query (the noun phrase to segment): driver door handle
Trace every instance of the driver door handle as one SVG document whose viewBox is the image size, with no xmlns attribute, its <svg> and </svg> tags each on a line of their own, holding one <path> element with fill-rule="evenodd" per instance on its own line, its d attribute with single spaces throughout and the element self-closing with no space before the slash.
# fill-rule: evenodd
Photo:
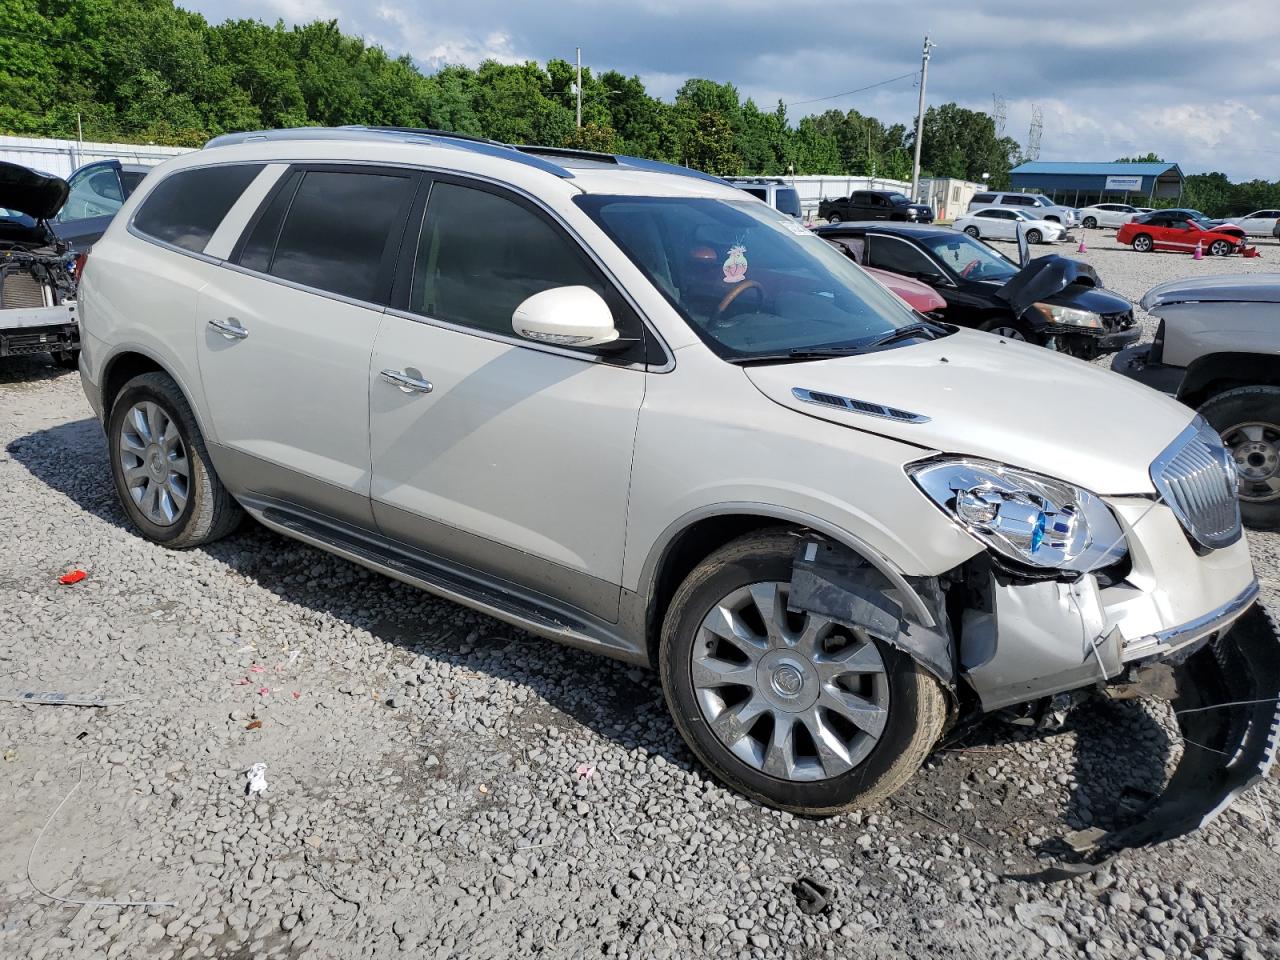
<svg viewBox="0 0 1280 960">
<path fill-rule="evenodd" d="M 406 393 L 430 393 L 433 389 L 433 384 L 421 376 L 418 371 L 410 369 L 403 372 L 391 369 L 383 369 L 379 375 L 383 380 L 397 387 Z"/>
<path fill-rule="evenodd" d="M 218 331 L 221 335 L 230 340 L 242 340 L 248 337 L 249 333 L 233 316 L 225 320 L 215 319 L 208 320 L 208 326 Z"/>
</svg>

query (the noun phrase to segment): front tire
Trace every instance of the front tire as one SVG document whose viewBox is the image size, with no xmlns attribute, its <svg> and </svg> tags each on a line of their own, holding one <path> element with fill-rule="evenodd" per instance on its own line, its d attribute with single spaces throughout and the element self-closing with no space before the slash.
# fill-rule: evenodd
<svg viewBox="0 0 1280 960">
<path fill-rule="evenodd" d="M 1132 239 L 1132 248 L 1137 252 L 1143 253 L 1150 252 L 1153 248 L 1153 242 L 1151 237 L 1146 234 L 1139 234 Z"/>
<path fill-rule="evenodd" d="M 1199 411 L 1221 436 L 1231 453 L 1237 468 L 1242 519 L 1247 526 L 1262 530 L 1280 530 L 1280 386 L 1251 386 L 1230 390 L 1213 397 L 1201 406 Z"/>
<path fill-rule="evenodd" d="M 1232 244 L 1224 240 L 1216 240 L 1210 246 L 1208 251 L 1212 256 L 1219 257 L 1223 257 L 1228 255 L 1232 252 L 1233 248 Z"/>
<path fill-rule="evenodd" d="M 110 463 L 117 496 L 132 524 L 147 539 L 173 549 L 193 547 L 214 541 L 234 531 L 243 518 L 243 512 L 215 474 L 197 422 L 181 390 L 167 374 L 152 371 L 129 380 L 113 400 L 107 426 Z"/>
<path fill-rule="evenodd" d="M 833 224 L 839 224 L 842 220 L 841 216 L 837 213 L 832 213 L 827 217 L 828 223 Z"/>
<path fill-rule="evenodd" d="M 1032 343 L 1039 345 L 1040 341 L 1028 324 L 1021 320 L 1005 316 L 998 316 L 987 320 L 980 324 L 978 329 L 1002 337 L 1007 340 Z"/>
<path fill-rule="evenodd" d="M 712 554 L 691 573 L 675 595 L 664 620 L 659 660 L 664 692 L 677 728 L 696 757 L 727 786 L 764 804 L 806 815 L 830 815 L 878 802 L 900 788 L 922 764 L 940 734 L 947 710 L 940 683 L 899 649 L 814 614 L 789 614 L 785 605 L 797 540 L 786 531 L 765 531 L 738 539 Z"/>
<path fill-rule="evenodd" d="M 1041 244 L 1043 237 L 1040 231 L 1035 229 L 1027 231 L 1026 237 L 1029 244 Z"/>
</svg>

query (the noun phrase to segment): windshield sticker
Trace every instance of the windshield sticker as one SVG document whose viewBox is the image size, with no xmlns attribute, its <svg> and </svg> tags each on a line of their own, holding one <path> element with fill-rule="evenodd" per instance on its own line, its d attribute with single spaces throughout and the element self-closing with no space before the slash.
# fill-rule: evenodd
<svg viewBox="0 0 1280 960">
<path fill-rule="evenodd" d="M 739 282 L 745 279 L 748 263 L 745 255 L 746 249 L 745 245 L 739 243 L 730 247 L 728 255 L 723 265 L 724 282 L 730 284 Z"/>
</svg>

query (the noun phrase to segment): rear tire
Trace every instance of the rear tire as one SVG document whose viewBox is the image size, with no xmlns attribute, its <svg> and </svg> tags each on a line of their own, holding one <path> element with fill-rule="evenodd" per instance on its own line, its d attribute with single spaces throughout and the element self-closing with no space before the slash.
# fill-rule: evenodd
<svg viewBox="0 0 1280 960">
<path fill-rule="evenodd" d="M 1138 234 L 1131 242 L 1133 250 L 1141 253 L 1150 252 L 1153 248 L 1153 242 L 1151 237 L 1146 234 Z"/>
<path fill-rule="evenodd" d="M 1087 229 L 1096 229 L 1098 226 L 1098 222 L 1095 217 L 1091 216 L 1084 218 L 1082 226 Z"/>
<path fill-rule="evenodd" d="M 677 728 L 694 754 L 723 784 L 763 804 L 805 815 L 829 815 L 876 803 L 900 788 L 922 764 L 942 731 L 947 705 L 940 682 L 897 648 L 821 618 L 784 612 L 797 539 L 783 530 L 750 534 L 721 548 L 696 567 L 677 592 L 664 618 L 659 660 L 664 692 Z M 747 626 L 753 640 L 726 640 L 707 625 Z M 818 729 L 825 751 L 821 755 L 810 729 Z"/>
<path fill-rule="evenodd" d="M 964 228 L 964 233 L 975 239 L 980 239 L 980 232 L 976 226 L 971 225 Z"/>
<path fill-rule="evenodd" d="M 841 216 L 837 213 L 832 213 L 827 217 L 828 223 L 833 224 L 839 224 L 842 220 Z"/>
<path fill-rule="evenodd" d="M 1247 526 L 1261 530 L 1280 530 L 1280 386 L 1251 386 L 1230 390 L 1212 397 L 1198 410 L 1221 435 L 1237 464 L 1242 519 Z"/>
<path fill-rule="evenodd" d="M 129 380 L 112 400 L 107 429 L 110 464 L 117 495 L 131 523 L 147 539 L 175 550 L 210 543 L 233 532 L 243 519 L 243 511 L 216 475 L 195 417 L 177 384 L 166 374 L 152 371 Z"/>
</svg>

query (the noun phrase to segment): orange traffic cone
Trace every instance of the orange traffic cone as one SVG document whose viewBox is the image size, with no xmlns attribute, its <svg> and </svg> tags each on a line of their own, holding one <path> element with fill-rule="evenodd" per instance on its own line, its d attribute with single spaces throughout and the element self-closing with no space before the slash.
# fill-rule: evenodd
<svg viewBox="0 0 1280 960">
<path fill-rule="evenodd" d="M 1202 241 L 1197 241 L 1193 254 L 1193 259 L 1198 261 L 1203 259 Z"/>
</svg>

